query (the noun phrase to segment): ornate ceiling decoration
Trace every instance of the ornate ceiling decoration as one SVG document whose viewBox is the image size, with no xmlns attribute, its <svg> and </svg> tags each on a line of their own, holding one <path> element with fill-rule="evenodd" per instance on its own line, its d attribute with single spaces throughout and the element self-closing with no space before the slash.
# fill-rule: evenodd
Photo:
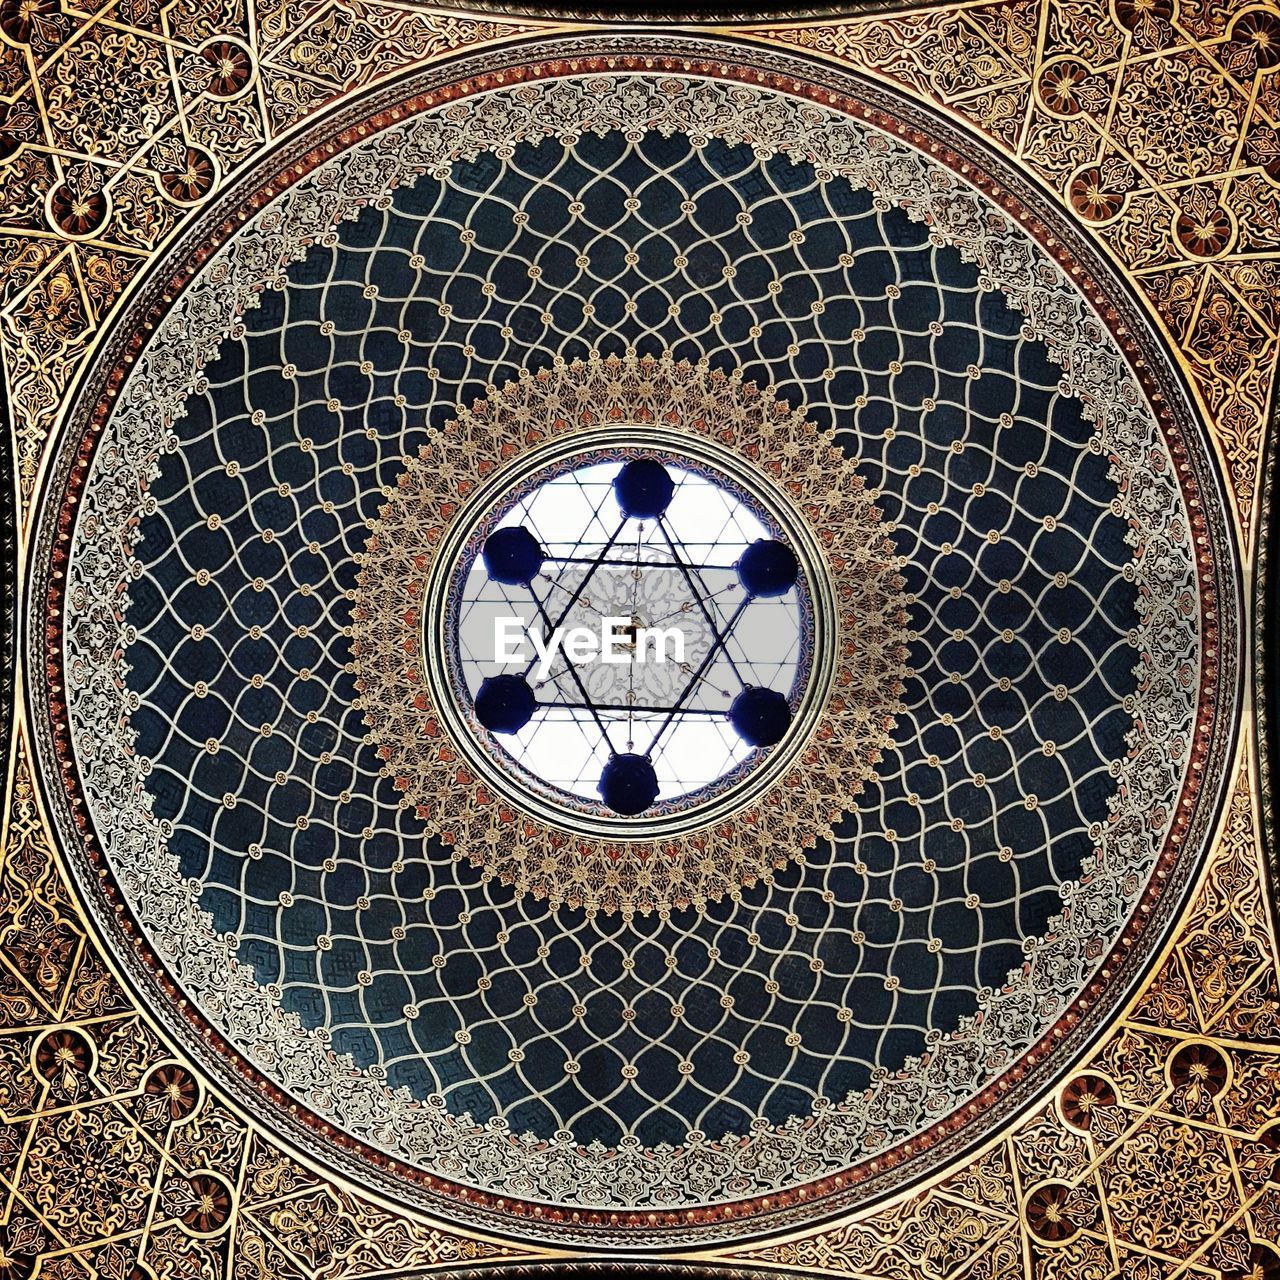
<svg viewBox="0 0 1280 1280">
<path fill-rule="evenodd" d="M 428 830 L 491 877 L 549 904 L 631 915 L 698 909 L 773 877 L 773 871 L 827 838 L 888 747 L 906 671 L 907 607 L 899 563 L 862 481 L 843 453 L 799 414 L 738 380 L 684 363 L 631 355 L 552 367 L 508 385 L 493 402 L 479 402 L 412 458 L 371 532 L 352 609 L 354 684 L 383 768 Z M 539 793 L 517 794 L 513 807 L 494 798 L 504 789 L 503 769 L 486 769 L 486 751 L 470 753 L 475 767 L 459 772 L 471 739 L 493 740 L 450 709 L 455 699 L 447 669 L 432 682 L 430 672 L 459 626 L 456 612 L 427 583 L 433 576 L 450 582 L 448 528 L 466 514 L 459 494 L 470 492 L 483 510 L 486 474 L 495 487 L 550 454 L 569 457 L 618 444 L 667 446 L 686 459 L 701 453 L 766 477 L 798 526 L 812 519 L 810 565 L 828 565 L 838 583 L 820 582 L 826 602 L 825 672 L 811 673 L 807 712 L 762 770 L 731 769 L 722 782 L 738 784 L 718 804 L 705 786 L 636 833 L 636 824 L 595 817 L 601 809 L 554 796 L 546 818 L 535 817 Z M 657 582 L 656 620 L 683 606 L 670 569 Z M 424 653 L 417 634 L 423 616 L 437 621 Z M 702 671 L 709 638 L 687 655 Z M 562 595 L 590 581 L 569 572 Z M 657 689 L 659 703 L 678 699 L 673 686 Z M 626 573 L 629 610 L 636 580 Z"/>
<path fill-rule="evenodd" d="M 180 985 L 196 1018 L 306 1117 L 396 1161 L 406 1179 L 494 1214 L 527 1198 L 551 1233 L 644 1227 L 654 1206 L 697 1239 L 730 1203 L 741 1224 L 868 1182 L 898 1182 L 909 1141 L 930 1149 L 1014 1105 L 1065 1018 L 1085 1027 L 1119 997 L 1195 866 L 1212 814 L 1234 697 L 1217 657 L 1238 643 L 1223 514 L 1176 388 L 1120 349 L 1088 295 L 982 188 L 926 154 L 909 127 L 833 92 L 747 87 L 745 71 L 701 60 L 698 75 L 679 75 L 668 43 L 623 57 L 622 70 L 532 62 L 496 79 L 417 87 L 330 156 L 334 126 L 301 141 L 283 194 L 248 195 L 244 227 L 199 226 L 156 271 L 171 302 L 146 296 L 126 331 L 155 333 L 133 359 L 106 352 L 80 403 L 89 434 L 67 436 L 68 506 L 48 520 L 50 632 L 51 755 L 93 823 L 83 883 L 126 905 L 152 950 L 150 981 Z M 430 584 L 457 556 L 451 527 L 547 438 L 652 415 L 692 459 L 725 416 L 687 398 L 663 363 L 635 413 L 611 384 L 655 340 L 734 374 L 764 371 L 783 415 L 824 420 L 824 454 L 757 427 L 751 465 L 817 518 L 801 560 L 814 587 L 839 573 L 845 603 L 814 643 L 816 696 L 743 805 L 734 791 L 643 824 L 648 845 L 585 812 L 547 810 L 466 749 L 429 677 L 452 627 Z M 494 403 L 432 433 L 477 384 L 537 388 L 547 361 L 585 350 L 603 373 L 579 372 L 583 411 L 512 411 L 524 448 L 507 442 Z M 865 524 L 833 525 L 870 485 L 911 593 L 863 612 L 852 596 Z M 727 898 L 689 883 L 701 857 L 748 888 Z M 365 538 L 370 501 L 379 506 L 353 602 L 351 540 Z M 845 759 L 846 725 L 862 721 L 882 735 Z M 593 881 L 623 921 L 580 914 Z M 409 640 L 363 628 L 372 610 L 408 624 Z M 430 510 L 426 525 L 396 523 L 397 500 Z M 403 591 L 370 580 L 384 548 Z M 843 648 L 838 701 L 829 662 Z"/>
<path fill-rule="evenodd" d="M 55 433 L 9 362 L 23 524 L 25 721 L 14 752 L 4 871 L 14 912 L 11 1082 L 14 1198 L 0 1249 L 17 1275 L 88 1264 L 109 1276 L 238 1271 L 347 1275 L 647 1250 L 741 1272 L 974 1275 L 1265 1274 L 1273 1165 L 1275 970 L 1262 910 L 1242 603 L 1257 491 L 1236 389 L 1193 399 L 1228 357 L 1198 364 L 1191 392 L 1131 286 L 1084 227 L 1118 227 L 1145 199 L 1132 169 L 1074 152 L 1056 203 L 1008 156 L 896 91 L 834 66 L 856 23 L 778 29 L 772 47 L 724 36 L 555 33 L 410 72 L 298 122 L 280 145 L 218 143 L 232 117 L 288 98 L 256 37 L 206 23 L 179 73 L 218 120 L 155 142 L 156 191 L 191 215 L 122 271 L 135 281 L 76 357 L 51 346 L 37 367 L 60 370 Z M 624 809 L 550 789 L 482 722 L 453 637 L 485 536 L 549 476 L 652 456 L 739 494 L 795 556 L 800 645 L 785 730 L 673 800 Z M 108 270 L 129 180 L 98 182 L 99 144 L 45 189 L 39 151 L 17 142 L 11 155 L 85 282 Z M 1105 110 L 1104 51 L 1051 49 L 1041 25 L 1032 78 L 1038 119 L 1074 122 Z M 1253 226 L 1189 185 L 1161 233 L 1198 262 L 1233 253 Z M 1266 111 L 1270 10 L 1256 6 L 1207 36 Z M 17 9 L 0 28 L 17 49 L 57 49 L 61 11 Z M 1114 14 L 1127 59 L 1176 17 Z M 998 5 L 924 14 L 919 30 L 983 30 Z M 25 306 L 63 307 L 59 277 L 35 261 Z M 60 1208 L 52 1162 L 70 1152 L 79 1208 Z M 448 18 L 445 45 L 519 34 Z M 591 576 L 543 563 L 543 582 L 580 598 Z M 1249 370 L 1271 348 L 1236 329 Z M 1027 29 L 1013 7 L 1003 28 L 1014 50 Z M 820 64 L 784 51 L 790 41 L 834 55 Z M 1206 274 L 1197 306 L 1221 312 Z"/>
</svg>

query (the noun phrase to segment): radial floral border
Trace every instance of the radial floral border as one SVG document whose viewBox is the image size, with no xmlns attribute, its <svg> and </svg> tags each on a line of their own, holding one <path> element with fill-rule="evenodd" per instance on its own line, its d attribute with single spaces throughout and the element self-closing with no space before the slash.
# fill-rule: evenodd
<svg viewBox="0 0 1280 1280">
<path fill-rule="evenodd" d="M 1110 453 L 1124 511 L 1130 515 L 1141 580 L 1145 566 L 1156 589 L 1142 595 L 1144 631 L 1169 639 L 1174 633 L 1195 637 L 1194 605 L 1180 611 L 1174 602 L 1195 599 L 1189 569 L 1171 575 L 1167 556 L 1153 554 L 1159 546 L 1166 552 L 1194 536 L 1203 551 L 1201 608 L 1207 638 L 1202 689 L 1211 691 L 1218 679 L 1215 631 L 1219 602 L 1213 596 L 1214 549 L 1220 546 L 1217 508 L 1192 497 L 1191 531 L 1184 525 L 1159 530 L 1151 525 L 1151 512 L 1168 510 L 1155 493 L 1161 486 L 1177 498 L 1169 465 L 1155 473 L 1148 463 L 1162 456 L 1158 433 L 1123 359 L 1084 300 L 1075 294 L 1062 271 L 1019 231 L 1012 219 L 985 206 L 967 182 L 891 138 L 867 129 L 839 113 L 741 85 L 718 85 L 733 101 L 721 103 L 726 127 L 704 120 L 700 129 L 813 160 L 831 176 L 842 175 L 871 188 L 880 202 L 903 203 L 911 217 L 932 223 L 939 243 L 954 243 L 968 260 L 977 261 L 988 286 L 1005 288 L 1010 301 L 1027 315 L 1027 331 L 1042 338 L 1064 366 L 1066 385 L 1083 399 L 1098 427 L 1097 447 Z M 823 1148 L 847 1154 L 874 1144 L 884 1153 L 871 1172 L 898 1164 L 898 1153 L 884 1149 L 915 1117 L 928 1119 L 938 1096 L 929 1080 L 943 1086 L 942 1097 L 963 1090 L 988 1049 L 1007 1062 L 1007 1050 L 992 1044 L 991 1029 L 1017 1022 L 1019 1011 L 1040 1014 L 1048 1024 L 1063 1011 L 1062 976 L 1097 969 L 1099 937 L 1089 927 L 1119 900 L 1134 902 L 1140 894 L 1143 873 L 1122 875 L 1117 899 L 1114 879 L 1134 852 L 1138 866 L 1150 867 L 1155 841 L 1139 815 L 1111 823 L 1081 882 L 1064 890 L 1066 910 L 1046 939 L 1029 943 L 1027 963 L 984 1003 L 983 1014 L 931 1043 L 930 1052 L 897 1075 L 878 1079 L 866 1095 L 820 1111 L 811 1119 L 759 1134 L 732 1150 L 761 1152 L 763 1143 L 771 1158 L 757 1165 L 754 1158 L 738 1168 L 761 1172 L 776 1159 L 813 1157 L 819 1171 L 850 1162 L 825 1160 Z M 311 238 L 329 236 L 337 220 L 354 216 L 366 201 L 386 199 L 391 185 L 416 171 L 434 171 L 485 144 L 480 132 L 492 119 L 495 100 L 521 93 L 525 137 L 572 136 L 553 117 L 530 118 L 531 83 L 485 95 L 483 112 L 475 104 L 443 111 L 443 130 L 454 144 L 452 151 L 423 137 L 422 116 L 372 139 L 372 152 L 351 163 L 350 184 L 334 162 L 322 167 L 253 223 L 267 237 L 248 270 L 233 271 L 222 254 L 177 304 L 168 323 L 171 331 L 200 320 L 188 368 L 199 367 L 235 327 L 240 308 L 251 305 L 263 284 L 280 284 L 286 263 L 304 252 Z M 226 1031 L 238 1040 L 241 1031 L 251 1044 L 275 1042 L 299 1070 L 303 1097 L 317 1081 L 308 1059 L 325 1075 L 332 1060 L 323 1042 L 276 1008 L 252 1011 L 241 1000 L 254 988 L 225 946 L 215 959 L 216 944 L 192 959 L 214 981 Z M 616 1153 L 574 1151 L 571 1144 L 547 1143 L 528 1153 L 546 1167 L 566 1170 L 566 1159 L 582 1173 L 587 1190 L 611 1154 L 614 1165 L 638 1170 L 660 1204 L 664 1185 L 680 1194 L 691 1183 L 684 1172 L 706 1170 L 731 1159 L 724 1147 L 701 1140 L 661 1155 L 660 1166 L 625 1148 Z M 1199 766 L 1211 752 L 1207 718 L 1196 726 L 1194 743 L 1188 742 L 1191 725 L 1174 714 L 1140 721 L 1144 736 L 1121 767 L 1121 794 L 1131 796 L 1144 770 L 1167 773 L 1170 754 L 1190 755 Z M 418 1121 L 396 1120 L 407 1099 L 388 1096 L 364 1114 L 363 1132 L 377 1145 L 430 1130 L 429 1148 L 443 1135 L 436 1101 L 403 1112 Z M 136 507 L 149 476 L 155 472 L 157 451 L 136 440 L 125 443 L 116 477 L 123 482 L 97 514 L 114 519 Z M 161 911 L 161 954 L 175 959 L 173 925 L 202 917 L 188 885 Z M 674 75 L 661 81 L 646 128 L 678 128 L 680 99 Z M 501 1176 L 516 1145 L 503 1132 L 473 1131 L 452 1145 L 454 1150 L 488 1150 L 500 1156 L 496 1168 Z M 599 92 L 591 104 L 597 109 L 587 127 L 621 127 L 614 106 Z M 1194 815 L 1200 815 L 1190 796 L 1184 796 L 1174 821 L 1173 845 L 1181 844 Z M 97 550 L 118 561 L 123 535 L 127 539 L 127 521 L 99 540 Z M 891 1124 L 877 1132 L 867 1123 L 872 1096 L 886 1104 Z M 136 380 L 127 388 L 124 407 L 135 415 L 145 410 L 146 394 Z M 1195 466 L 1177 445 L 1173 462 L 1194 495 Z M 310 1090 L 311 1102 L 326 1111 L 337 1101 L 328 1089 Z M 747 1174 L 748 1195 L 771 1189 L 769 1178 Z M 634 86 L 646 78 L 593 77 L 596 88 L 619 82 Z M 305 189 L 321 195 L 308 214 L 298 198 Z M 840 1176 L 821 1184 L 831 1191 L 857 1179 Z M 109 608 L 92 625 L 117 625 Z M 1234 613 L 1227 614 L 1227 639 L 1234 644 Z M 170 413 L 178 410 L 183 391 L 166 401 Z M 959 1116 L 940 1127 L 944 1134 L 964 1122 Z M 87 676 L 84 667 L 68 668 L 73 680 Z M 452 93 L 419 99 L 419 109 Z M 570 68 L 560 63 L 542 74 L 563 74 Z M 634 58 L 633 66 L 653 66 L 654 58 Z M 339 1079 L 339 1088 L 351 1095 L 349 1075 Z M 507 1185 L 528 1194 L 524 1180 Z M 787 83 L 797 94 L 806 91 L 800 82 Z M 1204 817 L 1194 816 L 1194 829 L 1203 829 Z M 383 124 L 403 118 L 398 109 Z M 1143 688 L 1152 687 L 1149 665 Z M 126 760 L 124 777 L 137 766 Z M 1064 1024 L 1068 1028 L 1079 1020 L 1072 1014 Z M 499 141 L 514 144 L 514 132 Z M 83 479 L 82 470 L 73 472 L 73 481 Z M 356 137 L 344 135 L 344 144 Z"/>
<path fill-rule="evenodd" d="M 384 768 L 428 828 L 490 877 L 549 903 L 629 916 L 692 907 L 740 893 L 815 846 L 849 808 L 889 746 L 906 677 L 908 605 L 897 556 L 861 476 L 833 438 L 768 390 L 691 362 L 632 355 L 563 362 L 509 383 L 493 396 L 465 408 L 409 460 L 371 530 L 353 599 L 352 651 L 359 701 Z M 522 810 L 517 798 L 505 802 L 460 762 L 466 758 L 423 663 L 418 641 L 427 583 L 451 528 L 470 515 L 465 495 L 523 465 L 528 453 L 609 424 L 620 428 L 660 422 L 739 456 L 809 525 L 836 596 L 837 630 L 828 640 L 835 673 L 822 705 L 794 730 L 808 738 L 735 813 L 711 808 L 712 817 L 678 833 L 631 840 L 584 838 Z"/>
</svg>

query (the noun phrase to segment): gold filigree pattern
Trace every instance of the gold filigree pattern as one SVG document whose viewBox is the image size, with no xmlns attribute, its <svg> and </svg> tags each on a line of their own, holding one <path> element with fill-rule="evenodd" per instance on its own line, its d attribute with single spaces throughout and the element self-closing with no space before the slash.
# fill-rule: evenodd
<svg viewBox="0 0 1280 1280">
<path fill-rule="evenodd" d="M 350 1192 L 285 1154 L 211 1091 L 193 1065 L 176 1062 L 87 938 L 66 893 L 35 799 L 25 749 L 19 739 L 12 769 L 0 875 L 0 1118 L 0 1183 L 8 1206 L 0 1225 L 0 1266 L 4 1275 L 63 1274 L 111 1277 L 313 1275 L 340 1280 L 374 1271 L 409 1270 L 528 1254 L 519 1248 L 459 1235 L 425 1220 L 408 1221 Z"/>
<path fill-rule="evenodd" d="M 1151 303 L 1201 395 L 1231 475 L 1246 546 L 1252 546 L 1263 424 L 1277 359 L 1277 319 L 1264 291 L 1250 283 L 1278 246 L 1267 227 L 1280 179 L 1275 150 L 1278 81 L 1271 47 L 1280 13 L 1273 6 L 1244 3 L 1200 5 L 1169 0 L 1046 0 L 1042 3 L 962 4 L 909 14 L 787 25 L 757 32 L 890 79 L 982 131 L 1056 191 L 1086 222 L 1099 224 L 1099 238 Z"/>
<path fill-rule="evenodd" d="M 669 916 L 672 910 L 741 895 L 741 886 L 771 881 L 775 869 L 832 834 L 831 825 L 851 804 L 889 745 L 906 674 L 907 606 L 900 565 L 872 495 L 834 438 L 766 389 L 686 361 L 630 356 L 567 362 L 523 377 L 465 409 L 411 459 L 371 528 L 355 591 L 351 632 L 358 701 L 388 776 L 433 832 L 489 876 L 536 898 L 595 912 Z M 660 427 L 708 442 L 746 464 L 808 523 L 835 590 L 836 630 L 829 642 L 834 662 L 830 691 L 795 757 L 737 812 L 715 813 L 686 832 L 628 840 L 585 838 L 522 810 L 518 799 L 502 798 L 465 764 L 465 749 L 448 729 L 442 703 L 450 696 L 428 678 L 418 639 L 423 614 L 439 607 L 423 594 L 449 530 L 468 518 L 467 496 L 523 464 L 528 454 L 578 439 L 593 441 L 603 423 L 623 442 L 646 428 Z"/>
<path fill-rule="evenodd" d="M 252 4 L 234 0 L 212 6 L 121 4 L 102 22 L 92 10 L 47 0 L 12 0 L 0 30 L 0 316 L 0 351 L 18 444 L 20 495 L 25 510 L 61 400 L 111 310 L 144 262 L 177 228 L 186 209 L 218 190 L 200 176 L 206 166 L 225 178 L 304 117 L 358 85 L 368 84 L 417 58 L 426 59 L 540 30 L 542 23 L 479 21 L 392 4 Z M 194 172 L 198 193 L 180 177 Z"/>
<path fill-rule="evenodd" d="M 697 1260 L 727 1270 L 779 1266 L 790 1274 L 909 1278 L 1124 1277 L 1128 1280 L 1265 1276 L 1280 1268 L 1280 975 L 1265 889 L 1257 788 L 1247 742 L 1216 849 L 1168 953 L 1120 1023 L 1048 1103 L 932 1188 L 820 1230 Z M 1249 0 L 1015 0 L 953 4 L 850 21 L 755 27 L 756 39 L 790 43 L 888 79 L 982 132 L 1055 191 L 1123 267 L 1195 382 L 1235 487 L 1241 543 L 1257 546 L 1258 483 L 1280 331 L 1272 212 L 1280 179 L 1280 83 L 1269 50 L 1280 12 Z M 196 1063 L 176 1063 L 98 950 L 60 872 L 20 741 L 8 766 L 0 863 L 0 1269 L 4 1277 L 351 1277 L 446 1270 L 473 1275 L 484 1263 L 546 1256 L 514 1244 L 465 1238 L 419 1216 L 380 1207 L 316 1172 L 212 1094 Z M 186 171 L 188 146 L 213 157 L 214 182 L 189 200 L 202 206 L 269 143 L 349 88 L 418 61 L 537 29 L 534 23 L 483 23 L 404 5 L 298 1 L 81 7 L 40 0 L 0 5 L 0 346 L 24 511 L 67 391 L 133 278 L 173 234 L 189 205 L 158 179 Z M 88 81 L 107 38 L 124 49 L 108 92 L 137 103 L 92 129 L 72 104 L 44 102 L 47 87 Z M 1136 82 L 1180 85 L 1187 136 L 1159 151 L 1122 101 Z M 1096 100 L 1064 118 L 1041 96 L 1041 72 L 1062 56 L 1087 65 Z M 215 38 L 238 43 L 254 65 L 240 97 L 217 97 L 201 50 Z M 1055 1197 L 1031 1198 L 1047 1184 L 1083 1193 L 1060 1240 L 1033 1229 Z M 1212 255 L 1174 228 L 1186 214 L 1227 234 Z M 102 225 L 62 227 L 54 207 L 83 221 L 110 189 Z"/>
<path fill-rule="evenodd" d="M 1273 1136 L 1280 1113 L 1280 1049 L 1274 1022 L 1268 1029 L 1250 1020 L 1258 1009 L 1275 1018 L 1278 968 L 1260 895 L 1260 853 L 1247 754 L 1241 762 L 1222 837 L 1188 914 L 1187 927 L 1126 1018 L 1044 1107 L 968 1167 L 896 1209 L 827 1231 L 733 1254 L 739 1259 L 811 1268 L 815 1272 L 880 1277 L 1246 1276 L 1267 1274 L 1276 1233 L 1280 1140 Z M 960 1232 L 971 1244 L 955 1264 L 939 1251 Z M 1218 973 L 1209 995 L 1192 975 Z M 935 1253 L 922 1253 L 921 1234 Z"/>
</svg>

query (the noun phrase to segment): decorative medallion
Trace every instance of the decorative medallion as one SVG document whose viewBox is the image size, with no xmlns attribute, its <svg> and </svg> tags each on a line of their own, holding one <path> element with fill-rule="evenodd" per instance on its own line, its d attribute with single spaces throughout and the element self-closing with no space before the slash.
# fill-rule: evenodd
<svg viewBox="0 0 1280 1280">
<path fill-rule="evenodd" d="M 1203 856 L 1235 732 L 1238 612 L 1220 483 L 1184 396 L 1105 268 L 991 159 L 874 87 L 762 50 L 756 67 L 725 65 L 722 45 L 627 35 L 530 46 L 498 76 L 466 62 L 350 104 L 248 174 L 159 263 L 84 384 L 40 510 L 31 670 L 43 673 L 42 771 L 65 784 L 52 807 L 101 934 L 168 1030 L 219 1087 L 345 1176 L 469 1223 L 538 1238 L 647 1247 L 771 1231 L 930 1174 L 1065 1072 L 1153 956 Z M 1036 1238 L 1058 1243 L 1092 1229 L 1098 1206 L 1064 1181 L 1023 1189 Z M 227 1231 L 232 1206 L 217 1170 L 195 1174 L 172 1210 L 195 1233 Z M 142 1103 L 157 1126 L 183 1126 L 198 1091 L 194 1078 L 169 1069 L 148 1079 Z M 1106 1078 L 1080 1074 L 1062 1100 L 1071 1127 L 1089 1132 L 1116 1097 Z M 1040 83 L 1054 112 L 1089 111 L 1092 73 L 1078 58 Z M 1124 174 L 1081 172 L 1077 204 L 1099 222 L 1124 207 Z M 74 1043 L 48 1043 L 39 1070 L 73 1088 L 89 1060 Z M 253 63 L 217 49 L 208 93 L 242 93 Z M 1228 1080 L 1191 1056 L 1176 1087 L 1201 1100 Z"/>
<path fill-rule="evenodd" d="M 707 367 L 630 355 L 561 364 L 521 378 L 451 421 L 410 459 L 373 528 L 361 564 L 352 622 L 355 683 L 377 755 L 421 823 L 490 876 L 556 906 L 660 915 L 733 895 L 828 838 L 888 746 L 905 674 L 907 605 L 896 557 L 861 478 L 833 438 L 771 395 Z M 574 483 L 549 493 L 545 512 L 526 500 L 521 510 L 543 529 L 558 515 L 581 526 L 568 551 L 579 554 L 594 522 L 600 552 L 588 573 L 575 553 L 544 573 L 543 549 L 510 589 L 460 601 L 452 549 L 467 542 L 468 515 L 555 457 Z M 576 619 L 650 631 L 676 620 L 680 659 L 596 665 L 583 679 L 569 662 L 546 663 L 540 702 L 524 675 L 482 674 L 495 664 L 476 663 L 469 682 L 456 670 L 458 642 L 492 650 L 493 622 L 506 615 L 550 631 Z M 618 479 L 620 448 L 647 462 L 664 447 L 720 480 L 663 495 L 645 540 L 644 515 L 629 522 L 603 474 Z M 759 548 L 799 546 L 807 572 L 777 592 L 803 596 L 803 620 L 775 602 L 767 581 L 753 595 L 739 582 L 740 566 Z M 786 542 L 742 532 L 742 503 L 713 504 L 730 470 L 767 491 L 787 530 Z M 527 700 L 500 736 L 522 732 L 523 780 L 512 776 L 518 763 L 474 714 L 504 680 Z M 654 784 L 628 822 L 590 793 L 629 760 L 640 764 Z M 784 718 L 774 741 L 745 742 L 741 713 L 772 696 Z M 692 555 L 679 530 L 699 528 L 711 507 L 710 542 Z M 537 785 L 539 764 L 570 774 L 556 789 Z M 489 581 L 473 546 L 463 568 Z M 728 548 L 734 559 L 718 567 L 705 553 Z M 519 614 L 531 580 L 545 583 L 545 604 L 535 590 Z M 583 503 L 575 514 L 565 488 Z"/>
</svg>

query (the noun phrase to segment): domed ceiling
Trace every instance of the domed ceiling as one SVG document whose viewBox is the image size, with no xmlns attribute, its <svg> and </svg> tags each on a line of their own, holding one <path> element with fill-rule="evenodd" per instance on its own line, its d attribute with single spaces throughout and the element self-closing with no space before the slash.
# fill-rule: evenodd
<svg viewBox="0 0 1280 1280">
<path fill-rule="evenodd" d="M 169 1019 L 193 1047 L 214 1031 L 238 1080 L 312 1146 L 480 1218 L 537 1212 L 540 1234 L 580 1237 L 661 1216 L 673 1239 L 752 1229 L 803 1204 L 871 1194 L 1007 1116 L 1126 989 L 1194 870 L 1232 717 L 1218 656 L 1237 634 L 1216 485 L 1176 388 L 1127 341 L 1119 291 L 1095 279 L 976 162 L 929 143 L 884 96 L 715 62 L 617 53 L 609 59 L 532 57 L 508 76 L 434 77 L 306 137 L 188 236 L 135 313 L 140 350 L 107 353 L 70 449 L 66 515 L 56 522 L 49 662 L 66 664 L 50 740 L 90 821 L 81 867 L 104 919 L 120 902 L 140 931 L 126 956 L 144 981 L 183 992 Z M 787 519 L 802 571 L 806 686 L 781 740 L 725 762 L 726 780 L 632 812 L 536 791 L 444 667 L 462 625 L 448 582 L 539 460 L 613 473 L 657 447 L 668 468 L 719 463 Z M 525 576 L 574 599 L 600 595 L 568 556 Z M 679 710 L 662 750 L 607 750 L 617 762 L 678 759 L 686 728 Z M 575 548 L 615 521 L 584 484 Z M 674 588 L 637 566 L 628 579 L 679 610 Z"/>
<path fill-rule="evenodd" d="M 1127 1006 L 1164 948 L 1210 853 L 1240 732 L 1243 641 L 1238 515 L 1201 413 L 1121 276 L 1070 215 L 996 151 L 882 83 L 770 48 L 693 35 L 581 32 L 412 70 L 305 122 L 208 201 L 154 261 L 91 356 L 34 507 L 28 623 L 32 747 L 69 874 L 106 952 L 188 1068 L 307 1159 L 360 1191 L 457 1227 L 549 1247 L 662 1253 L 746 1241 L 879 1203 L 984 1147 L 1055 1087 Z M 585 665 L 560 650 L 502 657 L 487 646 L 508 615 L 540 641 L 594 628 L 617 664 Z M 1082 1077 L 1083 1110 L 1117 1102 L 1109 1078 Z M 205 1199 L 236 1201 L 234 1177 L 212 1165 Z M 248 71 L 227 55 L 227 96 L 249 91 Z M 1056 1190 L 1034 1211 L 1061 1220 Z"/>
</svg>

